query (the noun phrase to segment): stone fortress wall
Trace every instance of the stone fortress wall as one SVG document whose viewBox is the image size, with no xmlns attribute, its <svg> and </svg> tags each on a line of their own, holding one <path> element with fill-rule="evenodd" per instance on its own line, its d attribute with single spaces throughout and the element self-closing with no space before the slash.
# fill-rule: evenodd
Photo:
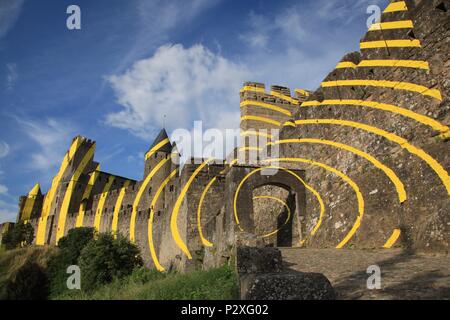
<svg viewBox="0 0 450 320">
<path fill-rule="evenodd" d="M 48 192 L 43 195 L 38 184 L 20 200 L 18 220 L 27 221 L 35 228 L 37 245 L 54 244 L 73 227 L 91 226 L 102 232 L 120 233 L 139 245 L 147 265 L 161 271 L 171 269 L 188 270 L 223 265 L 233 258 L 235 247 L 242 244 L 257 246 L 304 246 L 316 248 L 390 248 L 396 246 L 419 250 L 448 253 L 450 237 L 450 154 L 449 55 L 450 1 L 426 0 L 391 1 L 385 10 L 380 23 L 374 24 L 361 40 L 361 50 L 344 56 L 314 93 L 297 88 L 293 97 L 288 88 L 273 85 L 268 93 L 264 84 L 246 82 L 240 92 L 241 124 L 241 146 L 225 163 L 203 159 L 200 164 L 185 164 L 181 170 L 172 159 L 180 156 L 163 129 L 147 152 L 143 180 L 136 181 L 100 171 L 100 166 L 94 159 L 95 142 L 79 136 L 74 139 Z M 273 172 L 269 175 L 262 168 L 271 166 Z M 279 154 L 274 154 L 275 147 L 279 147 Z"/>
</svg>

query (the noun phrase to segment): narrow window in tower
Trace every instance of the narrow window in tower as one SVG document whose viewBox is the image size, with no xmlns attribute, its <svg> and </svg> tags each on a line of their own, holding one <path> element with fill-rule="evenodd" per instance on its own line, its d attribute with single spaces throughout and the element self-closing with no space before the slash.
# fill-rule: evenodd
<svg viewBox="0 0 450 320">
<path fill-rule="evenodd" d="M 152 190 L 151 186 L 150 188 L 149 186 L 149 192 L 148 190 L 149 194 L 151 194 Z"/>
<path fill-rule="evenodd" d="M 171 192 L 175 191 L 174 190 L 174 186 L 172 185 L 170 185 L 169 190 Z"/>
<path fill-rule="evenodd" d="M 157 156 L 157 153 L 155 153 L 154 157 L 156 160 Z"/>
</svg>

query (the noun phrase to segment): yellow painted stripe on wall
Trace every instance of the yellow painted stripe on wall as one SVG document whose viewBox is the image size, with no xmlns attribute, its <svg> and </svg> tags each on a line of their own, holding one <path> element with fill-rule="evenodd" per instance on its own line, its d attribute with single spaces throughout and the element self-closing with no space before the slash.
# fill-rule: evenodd
<svg viewBox="0 0 450 320">
<path fill-rule="evenodd" d="M 35 196 L 28 196 L 25 202 L 25 204 L 23 208 L 21 219 L 21 221 L 29 220 L 31 216 L 32 210 L 34 206 L 35 202 Z"/>
<path fill-rule="evenodd" d="M 100 165 L 98 165 L 97 170 L 92 173 L 85 190 L 83 194 L 82 200 L 87 199 L 89 199 L 92 189 L 99 175 Z M 83 226 L 84 218 L 86 210 L 85 203 L 86 202 L 81 202 L 80 205 L 78 215 L 76 221 L 76 228 L 84 227 Z"/>
<path fill-rule="evenodd" d="M 399 1 L 397 2 L 393 2 L 389 4 L 383 12 L 385 13 L 389 13 L 401 11 L 407 11 L 408 9 L 406 4 L 405 1 Z"/>
<path fill-rule="evenodd" d="M 152 178 L 159 170 L 162 166 L 164 166 L 167 162 L 171 160 L 171 156 L 166 158 L 162 159 L 151 171 L 147 176 L 140 187 L 138 192 L 133 203 L 132 213 L 130 221 L 130 240 L 131 242 L 135 242 L 135 231 L 137 212 L 138 207 L 141 198 Z"/>
<path fill-rule="evenodd" d="M 277 97 L 283 100 L 290 102 L 291 104 L 298 105 L 299 103 L 300 102 L 296 99 L 286 95 L 284 95 L 280 93 L 275 91 L 271 91 L 270 94 L 271 95 L 275 97 Z"/>
<path fill-rule="evenodd" d="M 295 123 L 291 121 L 288 121 L 284 123 L 283 126 L 287 126 L 296 127 Z"/>
<path fill-rule="evenodd" d="M 247 100 L 240 102 L 240 107 L 259 107 L 276 111 L 283 114 L 288 116 L 292 116 L 292 114 L 289 110 L 270 104 L 258 101 Z"/>
<path fill-rule="evenodd" d="M 57 175 L 53 178 L 51 186 L 44 199 L 42 213 L 40 218 L 38 222 L 38 226 L 36 236 L 36 245 L 45 245 L 46 228 L 48 217 L 50 213 L 52 203 L 57 189 L 61 179 L 66 170 L 70 160 L 72 159 L 79 147 L 81 143 L 81 138 L 77 137 L 72 143 L 70 148 L 64 157 Z"/>
<path fill-rule="evenodd" d="M 372 67 L 398 67 L 413 68 L 418 69 L 429 70 L 429 65 L 427 61 L 411 60 L 363 60 L 357 65 L 351 62 L 340 62 L 336 67 L 337 69 L 350 68 Z"/>
<path fill-rule="evenodd" d="M 396 143 L 411 153 L 417 156 L 427 163 L 430 168 L 438 175 L 450 196 L 450 177 L 447 171 L 443 168 L 441 164 L 423 150 L 410 144 L 407 140 L 396 135 L 375 127 L 357 122 L 344 120 L 332 119 L 309 119 L 307 120 L 297 120 L 296 123 L 300 125 L 317 124 L 323 124 L 347 126 L 357 128 L 384 137 L 390 141 Z"/>
<path fill-rule="evenodd" d="M 98 203 L 97 209 L 95 213 L 94 222 L 94 227 L 99 233 L 101 230 L 101 220 L 105 203 L 108 196 L 108 194 L 113 183 L 115 179 L 115 177 L 111 175 L 108 179 L 108 181 L 105 185 L 99 197 L 100 197 Z"/>
<path fill-rule="evenodd" d="M 255 130 L 250 130 L 239 133 L 242 136 L 260 136 L 264 137 L 268 139 L 272 139 L 273 137 L 273 135 L 268 133 Z"/>
<path fill-rule="evenodd" d="M 262 151 L 263 149 L 264 148 L 256 147 L 242 147 L 238 150 L 241 152 L 250 151 Z"/>
<path fill-rule="evenodd" d="M 117 229 L 119 217 L 119 214 L 122 204 L 126 191 L 127 187 L 130 185 L 130 181 L 128 180 L 124 182 L 124 186 L 121 189 L 117 200 L 114 209 L 112 223 L 111 229 L 113 234 L 116 235 L 117 233 Z"/>
<path fill-rule="evenodd" d="M 414 28 L 413 23 L 411 20 L 403 20 L 401 21 L 397 21 L 387 22 L 375 23 L 370 26 L 369 31 L 387 30 L 398 29 L 410 29 Z"/>
<path fill-rule="evenodd" d="M 375 167 L 383 171 L 390 180 L 395 186 L 398 197 L 400 203 L 406 202 L 407 197 L 404 185 L 400 179 L 393 170 L 388 167 L 379 161 L 374 157 L 361 150 L 351 146 L 333 141 L 322 139 L 314 139 L 307 138 L 303 139 L 287 139 L 274 142 L 277 144 L 303 143 L 316 144 L 320 144 L 332 146 L 340 149 L 348 151 L 361 157 L 372 163 Z"/>
<path fill-rule="evenodd" d="M 392 247 L 396 242 L 401 234 L 401 230 L 399 229 L 394 229 L 393 232 L 390 237 L 383 246 L 383 248 L 388 249 Z"/>
<path fill-rule="evenodd" d="M 248 115 L 241 117 L 241 121 L 255 121 L 262 122 L 270 124 L 277 126 L 281 126 L 281 123 L 278 121 L 271 119 L 263 117 L 257 116 L 253 116 Z"/>
<path fill-rule="evenodd" d="M 70 181 L 66 191 L 64 197 L 61 207 L 60 214 L 58 220 L 56 235 L 56 245 L 60 239 L 64 236 L 66 220 L 73 192 L 80 176 L 82 174 L 86 167 L 93 158 L 95 149 L 95 142 L 89 149 L 86 153 L 77 167 Z"/>
<path fill-rule="evenodd" d="M 303 89 L 298 88 L 294 90 L 296 91 L 295 92 L 299 93 L 300 94 L 308 97 L 309 95 L 310 97 L 310 93 L 307 91 Z"/>
<path fill-rule="evenodd" d="M 152 156 L 155 152 L 159 150 L 159 149 L 167 144 L 171 143 L 170 142 L 169 138 L 166 138 L 153 147 L 150 151 L 147 152 L 145 156 L 145 160 L 146 160 Z"/>
<path fill-rule="evenodd" d="M 241 94 L 243 92 L 254 92 L 265 93 L 265 88 L 256 87 L 250 86 L 244 86 L 244 87 L 240 89 Z"/>
<path fill-rule="evenodd" d="M 373 41 L 361 42 L 360 45 L 360 49 L 386 48 L 396 48 L 417 47 L 421 47 L 421 44 L 419 40 L 415 39 L 412 40 L 408 39 L 397 39 L 395 40 L 385 40 Z"/>
<path fill-rule="evenodd" d="M 151 210 L 148 222 L 148 240 L 151 256 L 157 270 L 161 272 L 165 271 L 164 267 L 160 263 L 155 250 L 153 239 L 153 229 L 154 213 L 154 209 L 159 198 L 164 189 L 171 179 L 178 173 L 178 169 L 174 169 L 171 173 L 162 183 L 157 190 L 153 199 L 150 205 Z"/>
<path fill-rule="evenodd" d="M 262 160 L 265 162 L 299 162 L 321 167 L 322 168 L 335 174 L 345 181 L 354 191 L 356 195 L 358 204 L 358 213 L 357 217 L 350 230 L 343 239 L 343 240 L 335 247 L 339 249 L 345 246 L 348 242 L 354 235 L 359 228 L 361 224 L 362 219 L 364 215 L 364 199 L 361 192 L 359 187 L 352 179 L 342 172 L 338 170 L 323 163 L 308 159 L 300 158 L 277 158 L 273 159 Z"/>
<path fill-rule="evenodd" d="M 177 223 L 179 211 L 185 196 L 188 191 L 190 186 L 195 178 L 206 165 L 215 160 L 211 158 L 203 162 L 193 173 L 189 179 L 184 186 L 179 195 L 173 209 L 171 217 L 171 228 L 172 236 L 177 245 L 186 255 L 189 259 L 193 259 L 186 245 L 182 239 L 179 232 Z"/>
<path fill-rule="evenodd" d="M 406 82 L 391 81 L 383 80 L 368 80 L 356 79 L 354 80 L 344 80 L 328 81 L 322 82 L 322 87 L 326 88 L 327 87 L 352 86 L 371 86 L 376 87 L 389 88 L 397 90 L 404 90 L 418 93 L 425 96 L 429 96 L 434 98 L 442 102 L 442 98 L 440 90 L 436 89 L 431 89 L 424 86 Z"/>
<path fill-rule="evenodd" d="M 430 127 L 434 130 L 439 132 L 443 134 L 450 132 L 450 128 L 442 124 L 438 121 L 434 119 L 424 115 L 415 112 L 408 109 L 389 104 L 381 103 L 375 101 L 353 100 L 324 100 L 323 102 L 313 101 L 308 101 L 303 103 L 300 107 L 312 107 L 334 105 L 346 105 L 356 107 L 367 107 L 380 110 L 389 112 L 401 115 L 414 120 L 422 124 Z"/>
<path fill-rule="evenodd" d="M 207 247 L 211 247 L 214 245 L 210 242 L 204 237 L 203 230 L 201 222 L 201 216 L 202 206 L 206 195 L 208 191 L 217 179 L 217 177 L 214 177 L 206 186 L 201 195 L 198 206 L 197 215 L 197 225 L 200 238 L 203 245 Z"/>
<path fill-rule="evenodd" d="M 340 62 L 336 65 L 336 69 L 352 68 L 353 69 L 357 68 L 358 66 L 352 62 L 346 61 L 342 62 Z"/>
</svg>

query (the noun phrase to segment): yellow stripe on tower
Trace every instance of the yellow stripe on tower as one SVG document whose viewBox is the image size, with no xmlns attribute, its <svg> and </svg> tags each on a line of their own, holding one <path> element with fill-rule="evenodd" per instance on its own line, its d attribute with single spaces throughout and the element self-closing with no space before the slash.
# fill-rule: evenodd
<svg viewBox="0 0 450 320">
<path fill-rule="evenodd" d="M 121 189 L 117 200 L 114 209 L 112 223 L 111 230 L 113 235 L 117 235 L 117 228 L 118 224 L 119 214 L 122 204 L 126 191 L 127 187 L 130 185 L 130 181 L 126 180 L 123 187 Z"/>
<path fill-rule="evenodd" d="M 101 220 L 103 212 L 104 205 L 111 187 L 115 179 L 115 177 L 114 176 L 110 176 L 101 193 L 94 219 L 94 227 L 96 231 L 100 232 L 101 224 Z"/>
<path fill-rule="evenodd" d="M 294 90 L 296 91 L 295 92 L 299 93 L 300 94 L 308 97 L 309 95 L 310 97 L 310 93 L 307 91 L 303 89 L 298 88 Z"/>
<path fill-rule="evenodd" d="M 317 124 L 323 124 L 347 126 L 360 129 L 383 137 L 399 145 L 411 153 L 417 156 L 427 163 L 430 168 L 438 175 L 450 196 L 450 177 L 447 171 L 443 168 L 441 164 L 423 150 L 410 144 L 407 140 L 396 135 L 375 127 L 361 123 L 352 121 L 333 119 L 309 119 L 307 120 L 297 120 L 296 123 L 300 125 Z"/>
<path fill-rule="evenodd" d="M 81 137 L 77 137 L 73 142 L 69 150 L 65 155 L 59 170 L 57 174 L 52 181 L 51 187 L 45 196 L 43 204 L 42 214 L 39 220 L 38 225 L 36 236 L 36 245 L 45 245 L 46 228 L 48 217 L 49 216 L 53 200 L 61 179 L 67 168 L 70 160 L 72 159 L 79 147 L 81 143 Z"/>
<path fill-rule="evenodd" d="M 76 228 L 82 227 L 86 210 L 85 203 L 83 200 L 88 199 L 89 199 L 92 189 L 99 175 L 100 165 L 98 165 L 95 171 L 92 173 L 83 195 L 82 200 L 81 204 L 80 202 L 79 212 L 76 221 Z"/>
<path fill-rule="evenodd" d="M 179 195 L 173 209 L 171 217 L 171 228 L 172 236 L 177 245 L 186 255 L 189 259 L 193 259 L 186 245 L 182 239 L 179 232 L 177 223 L 179 211 L 186 194 L 188 191 L 190 186 L 196 177 L 205 166 L 212 161 L 215 160 L 211 158 L 203 162 L 193 173 L 189 179 L 184 186 Z"/>
<path fill-rule="evenodd" d="M 421 47 L 421 44 L 419 40 L 415 39 L 412 40 L 408 39 L 397 39 L 395 40 L 383 40 L 373 41 L 361 42 L 360 45 L 360 49 L 386 48 L 396 48 L 417 47 Z"/>
<path fill-rule="evenodd" d="M 247 100 L 240 102 L 240 107 L 259 107 L 269 109 L 283 114 L 289 116 L 293 115 L 292 114 L 290 111 L 280 107 L 270 104 L 258 101 Z"/>
<path fill-rule="evenodd" d="M 151 210 L 148 222 L 148 240 L 151 256 L 157 270 L 161 272 L 165 271 L 164 267 L 160 263 L 156 253 L 153 240 L 153 232 L 154 208 L 161 194 L 166 186 L 169 182 L 177 173 L 179 169 L 174 169 L 171 173 L 162 183 L 157 190 L 153 199 L 150 205 Z"/>
<path fill-rule="evenodd" d="M 290 102 L 291 104 L 298 105 L 299 103 L 300 102 L 296 99 L 286 95 L 280 93 L 275 91 L 271 91 L 270 94 L 271 95 L 279 98 L 286 101 Z"/>
<path fill-rule="evenodd" d="M 440 90 L 436 89 L 431 89 L 424 86 L 406 82 L 393 81 L 381 80 L 368 80 L 356 79 L 354 80 L 344 80 L 328 81 L 322 82 L 322 87 L 326 88 L 327 87 L 352 86 L 369 86 L 385 88 L 389 88 L 397 90 L 404 90 L 418 93 L 425 96 L 429 96 L 434 98 L 442 102 L 442 98 Z"/>
<path fill-rule="evenodd" d="M 375 23 L 370 26 L 369 31 L 385 30 L 400 29 L 411 29 L 415 26 L 413 26 L 413 22 L 410 20 L 405 20 L 401 21 L 385 22 L 379 23 Z"/>
<path fill-rule="evenodd" d="M 213 177 L 207 185 L 201 195 L 198 206 L 197 215 L 197 225 L 200 238 L 203 245 L 207 247 L 211 247 L 214 245 L 206 239 L 203 234 L 203 230 L 201 222 L 201 214 L 203 202 L 206 195 L 211 186 L 212 186 L 217 179 L 217 177 Z"/>
<path fill-rule="evenodd" d="M 265 88 L 256 87 L 250 86 L 244 86 L 244 87 L 240 89 L 240 91 L 241 93 L 246 92 L 254 92 L 265 93 Z"/>
<path fill-rule="evenodd" d="M 153 147 L 150 151 L 147 152 L 145 156 L 145 160 L 147 160 L 149 158 L 157 151 L 162 147 L 169 143 L 171 143 L 170 142 L 169 138 L 166 138 Z"/>
<path fill-rule="evenodd" d="M 21 217 L 20 216 L 21 221 L 23 221 L 30 220 L 32 212 L 35 202 L 37 196 L 40 189 L 40 185 L 36 184 L 30 191 L 27 196 L 27 198 L 24 205 Z"/>
<path fill-rule="evenodd" d="M 89 149 L 82 159 L 72 176 L 66 191 L 64 197 L 61 207 L 56 235 L 56 245 L 60 239 L 64 236 L 66 219 L 71 201 L 73 192 L 80 176 L 84 171 L 86 167 L 93 158 L 95 149 L 95 142 Z"/>
<path fill-rule="evenodd" d="M 268 118 L 257 116 L 246 115 L 246 116 L 241 117 L 241 121 L 253 121 L 262 122 L 270 124 L 277 126 L 281 126 L 281 123 L 278 121 Z"/>
<path fill-rule="evenodd" d="M 397 1 L 399 2 L 394 2 L 390 3 L 387 7 L 383 12 L 384 13 L 389 13 L 401 11 L 407 11 L 408 9 L 406 4 L 405 1 Z"/>
<path fill-rule="evenodd" d="M 140 187 L 138 192 L 133 203 L 132 213 L 130 223 L 130 240 L 131 242 L 135 242 L 135 231 L 137 212 L 138 206 L 141 198 L 152 178 L 159 170 L 162 166 L 164 166 L 167 162 L 171 160 L 171 156 L 166 158 L 162 159 L 153 169 L 147 176 Z"/>
<path fill-rule="evenodd" d="M 442 136 L 450 132 L 450 128 L 442 124 L 434 119 L 424 115 L 415 112 L 408 109 L 399 107 L 394 105 L 387 104 L 374 101 L 356 100 L 324 100 L 323 102 L 315 101 L 308 101 L 303 103 L 300 107 L 313 107 L 333 105 L 346 105 L 354 107 L 367 107 L 384 111 L 390 112 L 404 116 L 414 120 L 422 124 L 426 125 L 430 127 L 434 130 L 440 132 Z"/>
<path fill-rule="evenodd" d="M 320 162 L 314 161 L 309 159 L 299 158 L 277 158 L 275 159 L 267 159 L 262 162 L 299 162 L 309 164 L 314 166 L 318 166 L 337 175 L 338 176 L 351 186 L 355 193 L 357 198 L 358 204 L 358 215 L 351 229 L 340 243 L 335 247 L 339 249 L 346 245 L 360 227 L 362 219 L 364 215 L 364 199 L 361 192 L 359 187 L 352 179 L 342 172 L 334 168 Z"/>
<path fill-rule="evenodd" d="M 376 167 L 384 172 L 394 185 L 396 189 L 398 196 L 399 202 L 402 203 L 406 201 L 407 197 L 404 185 L 394 171 L 382 163 L 372 156 L 363 151 L 348 145 L 340 143 L 333 141 L 321 139 L 312 139 L 307 138 L 303 139 L 289 139 L 277 141 L 276 140 L 275 144 L 305 143 L 316 144 L 320 144 L 332 146 L 340 149 L 348 151 L 361 157 L 372 163 Z"/>
</svg>

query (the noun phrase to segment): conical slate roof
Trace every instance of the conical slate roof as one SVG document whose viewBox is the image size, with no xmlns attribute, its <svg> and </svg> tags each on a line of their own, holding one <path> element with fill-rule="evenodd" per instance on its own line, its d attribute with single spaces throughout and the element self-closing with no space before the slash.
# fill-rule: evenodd
<svg viewBox="0 0 450 320">
<path fill-rule="evenodd" d="M 158 135 L 150 147 L 146 154 L 146 159 L 148 155 L 156 151 L 160 151 L 168 153 L 171 153 L 172 149 L 172 146 L 170 142 L 169 138 L 165 129 L 163 128 L 159 133 Z"/>
</svg>

